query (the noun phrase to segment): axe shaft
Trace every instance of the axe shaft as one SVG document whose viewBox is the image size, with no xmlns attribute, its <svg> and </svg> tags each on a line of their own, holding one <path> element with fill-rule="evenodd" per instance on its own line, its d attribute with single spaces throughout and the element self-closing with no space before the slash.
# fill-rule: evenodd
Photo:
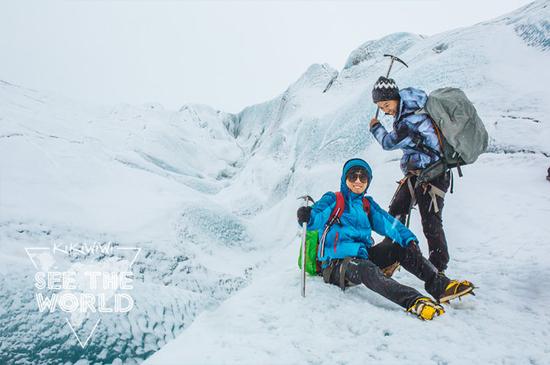
<svg viewBox="0 0 550 365">
<path fill-rule="evenodd" d="M 304 297 L 306 296 L 306 271 L 305 267 L 306 263 L 306 244 L 307 226 L 307 222 L 302 223 L 301 249 L 301 265 L 302 269 L 301 274 L 301 296 Z M 314 204 L 314 200 L 309 195 L 305 195 L 298 198 L 304 200 L 304 206 L 308 208 L 310 200 Z"/>
<path fill-rule="evenodd" d="M 388 78 L 392 68 L 394 62 L 394 58 L 392 56 L 391 60 L 390 65 L 387 72 L 386 77 L 387 78 Z"/>
</svg>

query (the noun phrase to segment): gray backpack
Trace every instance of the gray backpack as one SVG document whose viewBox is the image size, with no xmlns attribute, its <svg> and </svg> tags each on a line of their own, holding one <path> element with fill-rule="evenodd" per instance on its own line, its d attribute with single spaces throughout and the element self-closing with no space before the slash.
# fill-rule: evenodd
<svg viewBox="0 0 550 365">
<path fill-rule="evenodd" d="M 447 87 L 438 89 L 429 94 L 427 102 L 424 108 L 417 111 L 416 114 L 428 114 L 434 122 L 436 131 L 442 146 L 441 163 L 427 169 L 425 177 L 418 179 L 427 182 L 450 168 L 457 167 L 460 176 L 462 176 L 460 166 L 475 162 L 480 154 L 486 151 L 488 144 L 488 134 L 474 106 L 461 89 Z"/>
</svg>

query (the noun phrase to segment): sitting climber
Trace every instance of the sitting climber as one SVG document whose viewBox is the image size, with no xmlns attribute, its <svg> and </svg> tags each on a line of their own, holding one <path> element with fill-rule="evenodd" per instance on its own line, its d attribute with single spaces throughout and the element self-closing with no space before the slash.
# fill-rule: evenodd
<svg viewBox="0 0 550 365">
<path fill-rule="evenodd" d="M 473 292 L 474 286 L 468 281 L 451 280 L 441 273 L 421 254 L 416 236 L 398 220 L 387 213 L 369 196 L 365 196 L 367 188 L 372 179 L 372 171 L 368 163 L 361 159 L 355 158 L 346 162 L 343 168 L 340 193 L 328 192 L 311 207 L 300 207 L 297 212 L 299 224 L 306 222 L 308 229 L 323 231 L 318 257 L 322 264 L 322 271 L 325 282 L 345 287 L 362 283 L 369 288 L 425 320 L 430 320 L 445 312 L 440 304 Z M 391 265 L 398 261 L 401 266 L 424 282 L 426 290 L 436 301 L 429 298 L 412 288 L 401 284 L 395 280 L 384 275 L 381 269 Z M 391 239 L 379 245 L 373 245 L 372 230 Z"/>
</svg>

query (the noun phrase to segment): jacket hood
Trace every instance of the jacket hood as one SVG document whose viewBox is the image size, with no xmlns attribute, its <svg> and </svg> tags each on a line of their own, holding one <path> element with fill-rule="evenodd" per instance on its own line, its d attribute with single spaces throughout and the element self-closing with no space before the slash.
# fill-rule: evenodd
<svg viewBox="0 0 550 365">
<path fill-rule="evenodd" d="M 363 196 L 366 192 L 372 181 L 372 170 L 370 166 L 367 162 L 362 159 L 358 158 L 354 158 L 349 160 L 344 164 L 342 172 L 340 190 L 344 196 L 346 198 Z M 366 190 L 361 194 L 355 194 L 347 187 L 346 182 L 346 176 L 349 170 L 355 166 L 359 166 L 365 168 L 367 172 L 368 178 L 368 184 Z"/>
<path fill-rule="evenodd" d="M 400 98 L 400 102 L 399 111 L 396 120 L 400 119 L 402 115 L 411 113 L 424 107 L 427 101 L 428 97 L 426 93 L 422 90 L 410 87 L 403 89 L 399 91 Z"/>
</svg>

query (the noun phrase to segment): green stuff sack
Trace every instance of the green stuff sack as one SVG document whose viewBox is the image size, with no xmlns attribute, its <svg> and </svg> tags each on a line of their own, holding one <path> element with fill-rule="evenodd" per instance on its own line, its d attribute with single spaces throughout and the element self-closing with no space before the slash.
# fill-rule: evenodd
<svg viewBox="0 0 550 365">
<path fill-rule="evenodd" d="M 306 255 L 305 270 L 309 275 L 316 276 L 320 274 L 320 264 L 317 260 L 317 253 L 319 241 L 319 236 L 318 231 L 306 231 Z M 299 256 L 298 261 L 298 265 L 301 270 L 302 268 L 302 247 L 300 246 Z"/>
</svg>

